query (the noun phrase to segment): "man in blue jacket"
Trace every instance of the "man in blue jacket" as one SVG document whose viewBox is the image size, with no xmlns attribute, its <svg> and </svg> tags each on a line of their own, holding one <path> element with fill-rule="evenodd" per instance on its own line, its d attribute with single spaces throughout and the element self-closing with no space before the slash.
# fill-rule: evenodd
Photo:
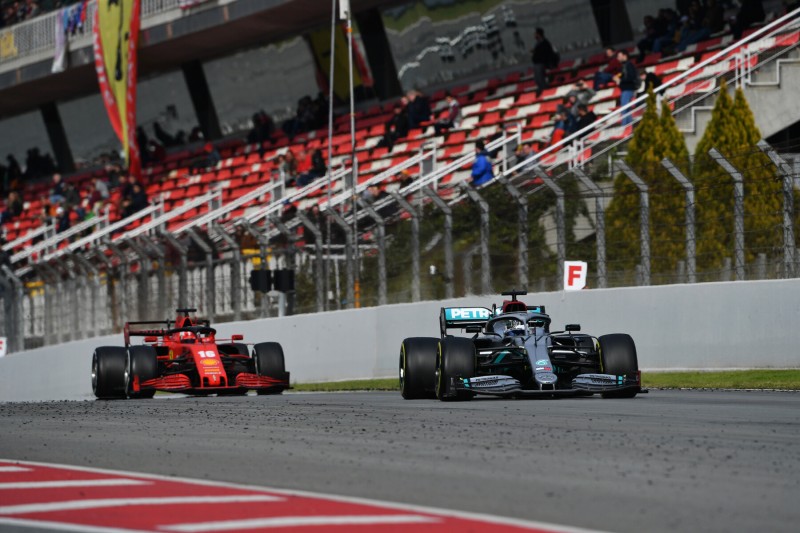
<svg viewBox="0 0 800 533">
<path fill-rule="evenodd" d="M 473 186 L 477 187 L 489 181 L 493 178 L 492 164 L 485 149 L 484 141 L 478 141 L 476 144 L 476 158 L 473 164 L 471 173 L 472 183 Z"/>
</svg>

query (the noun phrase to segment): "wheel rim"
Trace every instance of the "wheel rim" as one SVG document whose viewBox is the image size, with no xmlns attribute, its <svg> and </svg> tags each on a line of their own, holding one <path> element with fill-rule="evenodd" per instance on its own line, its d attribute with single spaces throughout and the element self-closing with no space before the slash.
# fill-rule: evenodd
<svg viewBox="0 0 800 533">
<path fill-rule="evenodd" d="M 443 390 L 444 386 L 443 382 L 442 361 L 442 353 L 441 344 L 439 344 L 438 349 L 438 353 L 436 369 L 436 380 L 435 391 L 437 398 L 441 398 L 443 394 Z"/>
<path fill-rule="evenodd" d="M 405 386 L 406 364 L 406 356 L 404 346 L 401 346 L 400 362 L 399 371 L 399 379 L 401 392 L 405 393 Z"/>
<path fill-rule="evenodd" d="M 91 375 L 93 391 L 96 395 L 97 391 L 98 362 L 96 352 L 93 355 Z"/>
</svg>

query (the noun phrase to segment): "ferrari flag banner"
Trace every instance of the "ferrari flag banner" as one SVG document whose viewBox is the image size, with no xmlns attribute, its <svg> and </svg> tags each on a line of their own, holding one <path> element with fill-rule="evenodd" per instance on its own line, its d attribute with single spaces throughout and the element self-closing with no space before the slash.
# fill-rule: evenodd
<svg viewBox="0 0 800 533">
<path fill-rule="evenodd" d="M 136 142 L 136 93 L 137 71 L 137 50 L 140 25 L 140 0 L 98 0 L 95 15 L 93 34 L 95 65 L 102 98 L 112 126 L 122 145 L 130 173 L 138 177 L 140 173 L 140 163 L 139 148 Z"/>
</svg>

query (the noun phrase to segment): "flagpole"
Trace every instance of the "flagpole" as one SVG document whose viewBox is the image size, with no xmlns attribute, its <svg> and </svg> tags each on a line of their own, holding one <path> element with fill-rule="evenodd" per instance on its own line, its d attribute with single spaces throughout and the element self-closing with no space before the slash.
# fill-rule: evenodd
<svg viewBox="0 0 800 533">
<path fill-rule="evenodd" d="M 330 208 L 332 197 L 333 151 L 332 139 L 333 137 L 334 93 L 334 78 L 335 36 L 337 15 L 336 0 L 332 0 L 331 9 L 332 13 L 331 20 L 331 35 L 329 61 L 329 88 L 328 95 L 329 99 L 328 122 L 328 138 L 327 203 Z M 325 240 L 327 252 L 324 262 L 324 282 L 325 300 L 324 309 L 328 310 L 329 300 L 328 302 L 331 243 L 331 221 L 329 216 L 325 216 L 327 228 Z"/>
<path fill-rule="evenodd" d="M 353 36 L 352 15 L 350 5 L 350 0 L 341 0 L 345 6 L 347 19 L 348 57 L 350 108 L 351 160 L 351 170 L 352 174 L 351 183 L 351 208 L 353 224 L 354 264 L 354 307 L 360 308 L 360 300 L 359 248 L 357 226 L 357 206 L 356 189 L 358 173 L 356 154 L 354 96 L 353 46 Z"/>
</svg>

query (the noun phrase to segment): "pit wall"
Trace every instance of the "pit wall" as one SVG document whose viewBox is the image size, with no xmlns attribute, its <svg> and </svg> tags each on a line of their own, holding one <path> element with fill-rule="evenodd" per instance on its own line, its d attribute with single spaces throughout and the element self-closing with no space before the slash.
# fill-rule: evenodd
<svg viewBox="0 0 800 533">
<path fill-rule="evenodd" d="M 794 335 L 800 318 L 800 279 L 586 290 L 582 291 L 531 294 L 521 299 L 531 305 L 545 305 L 553 320 L 552 330 L 562 329 L 565 323 L 580 323 L 584 332 L 594 335 L 621 332 L 630 333 L 636 342 L 641 370 L 761 368 L 800 368 L 800 355 Z M 434 301 L 240 322 L 216 324 L 219 338 L 242 333 L 246 342 L 276 341 L 282 344 L 293 383 L 396 376 L 399 348 L 402 338 L 413 336 L 438 336 L 438 314 L 441 306 L 490 306 L 503 300 L 499 295 L 469 297 L 445 301 Z M 9 355 L 0 360 L 0 401 L 74 400 L 91 398 L 90 369 L 93 349 L 97 346 L 122 344 L 122 334 L 72 342 Z"/>
</svg>

